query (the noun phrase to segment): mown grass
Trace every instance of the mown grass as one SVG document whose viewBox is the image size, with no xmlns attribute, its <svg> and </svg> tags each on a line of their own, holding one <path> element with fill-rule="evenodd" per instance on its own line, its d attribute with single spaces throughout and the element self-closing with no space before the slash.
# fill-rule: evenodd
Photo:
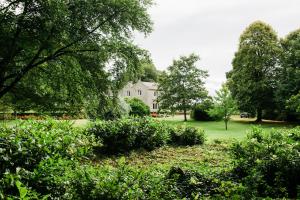
<svg viewBox="0 0 300 200">
<path fill-rule="evenodd" d="M 240 140 L 246 137 L 248 131 L 254 126 L 260 126 L 264 129 L 270 130 L 273 128 L 293 128 L 297 124 L 291 124 L 282 122 L 265 120 L 261 123 L 255 123 L 255 119 L 241 119 L 235 115 L 232 120 L 228 124 L 228 131 L 225 130 L 225 126 L 223 121 L 213 121 L 209 122 L 189 120 L 185 123 L 181 118 L 177 117 L 162 118 L 162 120 L 173 126 L 191 126 L 204 129 L 207 137 L 208 143 L 216 139 L 235 139 Z"/>
</svg>

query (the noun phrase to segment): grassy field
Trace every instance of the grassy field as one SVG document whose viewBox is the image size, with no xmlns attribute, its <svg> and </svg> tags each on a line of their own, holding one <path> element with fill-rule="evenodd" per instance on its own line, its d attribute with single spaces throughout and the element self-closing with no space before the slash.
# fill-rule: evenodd
<svg viewBox="0 0 300 200">
<path fill-rule="evenodd" d="M 291 128 L 295 126 L 295 124 L 288 124 L 283 122 L 273 121 L 264 120 L 261 124 L 254 123 L 255 119 L 242 119 L 237 116 L 232 117 L 232 120 L 228 124 L 228 129 L 226 132 L 224 122 L 222 121 L 214 122 L 216 121 L 209 122 L 197 121 L 189 120 L 185 123 L 182 116 L 173 116 L 175 117 L 162 118 L 161 120 L 165 121 L 169 124 L 176 126 L 186 125 L 204 129 L 207 136 L 208 141 L 211 141 L 215 139 L 243 139 L 247 135 L 247 131 L 251 130 L 251 127 L 256 126 L 260 126 L 264 129 L 270 130 L 273 128 Z"/>
</svg>

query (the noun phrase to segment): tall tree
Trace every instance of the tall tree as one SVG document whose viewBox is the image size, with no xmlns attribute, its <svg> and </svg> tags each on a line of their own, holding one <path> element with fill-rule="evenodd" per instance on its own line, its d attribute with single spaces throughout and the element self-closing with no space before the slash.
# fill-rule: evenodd
<svg viewBox="0 0 300 200">
<path fill-rule="evenodd" d="M 64 59 L 74 58 L 79 62 L 83 61 L 82 57 L 93 57 L 94 61 L 93 65 L 80 65 L 81 71 L 85 73 L 89 73 L 93 78 L 98 78 L 107 62 L 120 72 L 129 71 L 133 71 L 140 63 L 142 51 L 136 46 L 132 44 L 132 35 L 135 30 L 146 34 L 150 32 L 152 25 L 147 10 L 152 3 L 151 0 L 89 0 L 85 1 L 67 0 L 49 0 L 45 1 L 35 0 L 1 0 L 0 6 L 0 98 L 12 90 L 24 77 L 29 75 L 30 72 L 41 68 L 44 69 L 52 67 L 51 63 L 57 63 L 64 62 Z M 66 66 L 72 68 L 72 65 Z"/>
<path fill-rule="evenodd" d="M 221 118 L 224 120 L 226 131 L 228 128 L 228 123 L 231 117 L 237 109 L 236 107 L 236 103 L 233 98 L 230 91 L 229 91 L 228 87 L 224 84 L 220 90 L 216 92 L 216 96 L 214 98 L 214 106 L 213 108 L 209 110 L 209 114 L 214 117 Z"/>
<path fill-rule="evenodd" d="M 179 60 L 174 60 L 172 66 L 168 67 L 168 71 L 162 74 L 159 83 L 158 89 L 159 93 L 158 100 L 160 109 L 165 109 L 169 110 L 174 113 L 176 111 L 184 111 L 184 120 L 187 121 L 187 111 L 191 109 L 194 104 L 204 98 L 207 97 L 208 93 L 204 86 L 204 79 L 208 77 L 208 72 L 197 68 L 196 64 L 200 59 L 198 55 L 192 54 L 188 56 L 181 56 Z"/>
<path fill-rule="evenodd" d="M 297 102 L 295 100 L 298 94 L 300 94 L 300 29 L 297 30 L 290 33 L 284 38 L 280 42 L 282 49 L 282 53 L 280 59 L 280 66 L 278 70 L 276 100 L 278 104 L 281 108 L 286 114 L 287 120 L 293 120 L 297 117 L 297 110 L 295 106 L 290 106 L 291 102 Z M 299 110 L 298 115 L 299 116 Z"/>
<path fill-rule="evenodd" d="M 258 21 L 251 24 L 243 33 L 240 38 L 239 48 L 232 62 L 233 68 L 227 75 L 229 86 L 233 96 L 237 102 L 240 110 L 251 112 L 256 112 L 257 116 L 257 122 L 262 121 L 262 111 L 274 104 L 274 92 L 276 85 L 275 73 L 280 49 L 277 36 L 274 30 L 269 25 L 259 21 Z"/>
</svg>

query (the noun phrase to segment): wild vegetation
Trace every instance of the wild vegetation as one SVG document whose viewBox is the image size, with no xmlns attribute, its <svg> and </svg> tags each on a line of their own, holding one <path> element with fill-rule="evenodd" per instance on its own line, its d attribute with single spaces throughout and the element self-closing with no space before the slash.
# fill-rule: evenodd
<svg viewBox="0 0 300 200">
<path fill-rule="evenodd" d="M 197 67 L 200 59 L 198 55 L 192 54 L 175 59 L 166 71 L 161 72 L 156 69 L 147 50 L 142 49 L 133 42 L 135 33 L 149 34 L 152 30 L 152 22 L 148 12 L 153 0 L 104 0 L 83 1 L 55 0 L 0 0 L 0 106 L 1 118 L 19 118 L 23 120 L 0 123 L 0 199 L 105 199 L 109 200 L 132 199 L 254 199 L 269 198 L 296 199 L 300 197 L 300 128 L 286 122 L 300 120 L 300 28 L 280 40 L 270 25 L 260 21 L 252 23 L 241 35 L 238 49 L 232 61 L 233 69 L 227 73 L 227 80 L 214 97 L 210 97 L 205 87 L 205 80 L 208 76 L 208 72 Z M 140 80 L 158 82 L 158 99 L 159 111 L 165 114 L 183 112 L 185 120 L 150 118 L 150 108 L 140 99 L 119 99 L 119 91 L 130 81 Z M 247 120 L 231 120 L 231 115 L 243 112 L 256 117 L 251 123 Z M 86 119 L 88 125 L 76 126 L 65 119 Z M 267 122 L 262 119 L 285 120 Z M 189 110 L 193 120 L 188 120 Z"/>
<path fill-rule="evenodd" d="M 117 121 L 92 123 L 88 128 L 75 128 L 68 122 L 56 122 L 52 120 L 40 122 L 26 121 L 13 128 L 1 127 L 0 156 L 1 165 L 0 190 L 1 198 L 42 199 L 134 199 L 182 199 L 221 198 L 252 198 L 256 197 L 289 198 L 296 198 L 299 184 L 299 147 L 300 129 L 296 128 L 288 130 L 279 129 L 266 132 L 259 128 L 253 128 L 246 139 L 239 141 L 216 140 L 204 145 L 204 133 L 194 128 L 170 128 L 167 124 L 151 119 L 145 119 L 129 119 Z M 143 137 L 143 143 L 135 133 L 145 129 Z M 104 148 L 106 153 L 98 150 Z"/>
</svg>

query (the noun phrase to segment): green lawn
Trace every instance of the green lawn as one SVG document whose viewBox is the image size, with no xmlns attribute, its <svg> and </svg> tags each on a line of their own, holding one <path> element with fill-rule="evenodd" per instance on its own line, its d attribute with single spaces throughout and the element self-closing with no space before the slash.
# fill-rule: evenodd
<svg viewBox="0 0 300 200">
<path fill-rule="evenodd" d="M 228 129 L 226 132 L 224 122 L 222 121 L 215 122 L 215 121 L 210 122 L 206 122 L 189 120 L 186 122 L 183 121 L 183 117 L 176 116 L 174 117 L 164 118 L 160 120 L 166 121 L 169 124 L 176 126 L 182 125 L 186 125 L 204 129 L 207 136 L 208 141 L 211 141 L 215 139 L 242 139 L 247 135 L 247 131 L 252 129 L 251 128 L 251 127 L 256 126 L 260 126 L 264 129 L 270 130 L 273 128 L 291 128 L 295 126 L 295 124 L 289 124 L 281 122 L 271 121 L 263 121 L 262 123 L 258 124 L 254 123 L 254 119 L 241 119 L 238 117 L 233 117 L 233 121 L 232 119 L 228 124 Z"/>
</svg>

